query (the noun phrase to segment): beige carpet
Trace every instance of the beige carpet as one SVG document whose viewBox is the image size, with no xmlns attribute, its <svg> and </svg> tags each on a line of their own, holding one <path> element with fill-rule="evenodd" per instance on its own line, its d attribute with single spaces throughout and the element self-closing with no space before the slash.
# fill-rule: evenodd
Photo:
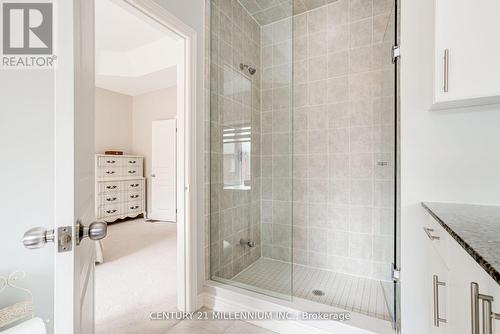
<svg viewBox="0 0 500 334">
<path fill-rule="evenodd" d="M 109 224 L 108 234 L 103 243 L 104 263 L 96 267 L 96 334 L 148 334 L 165 333 L 167 329 L 175 325 L 175 321 L 161 322 L 150 321 L 148 317 L 151 311 L 172 311 L 176 309 L 176 225 L 171 223 L 148 223 L 141 219 Z"/>
</svg>

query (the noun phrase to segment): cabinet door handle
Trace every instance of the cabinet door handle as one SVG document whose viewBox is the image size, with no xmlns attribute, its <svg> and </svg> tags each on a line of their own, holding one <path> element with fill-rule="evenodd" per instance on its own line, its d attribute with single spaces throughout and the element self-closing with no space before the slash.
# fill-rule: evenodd
<svg viewBox="0 0 500 334">
<path fill-rule="evenodd" d="M 137 161 L 132 161 L 134 160 L 128 162 L 131 164 L 136 164 Z"/>
<path fill-rule="evenodd" d="M 113 160 L 107 160 L 106 162 L 110 164 L 113 164 L 117 161 Z"/>
<path fill-rule="evenodd" d="M 115 209 L 113 210 L 109 210 L 105 211 L 109 214 L 114 213 L 118 210 Z"/>
<path fill-rule="evenodd" d="M 131 184 L 130 186 L 134 188 L 139 186 L 139 184 Z"/>
<path fill-rule="evenodd" d="M 423 228 L 425 232 L 431 241 L 432 240 L 440 240 L 440 237 L 438 236 L 432 235 L 432 232 L 434 232 L 434 229 L 426 227 Z"/>
<path fill-rule="evenodd" d="M 443 89 L 446 94 L 449 90 L 449 49 L 445 49 L 444 51 L 443 64 L 444 77 L 443 80 Z"/>
<path fill-rule="evenodd" d="M 140 207 L 138 206 L 133 206 L 129 208 L 132 210 L 137 209 Z"/>
<path fill-rule="evenodd" d="M 106 189 L 115 189 L 118 187 L 115 185 L 113 186 L 106 186 Z"/>
<path fill-rule="evenodd" d="M 434 317 L 434 325 L 435 327 L 439 327 L 441 322 L 442 323 L 447 323 L 446 319 L 440 317 L 439 310 L 439 286 L 441 286 L 445 287 L 447 283 L 439 281 L 439 279 L 437 275 L 433 275 L 433 295 L 434 313 L 433 311 Z"/>
<path fill-rule="evenodd" d="M 134 199 L 139 197 L 139 195 L 131 195 L 130 198 Z"/>
<path fill-rule="evenodd" d="M 129 171 L 128 172 L 128 173 L 133 174 L 137 173 L 136 172 L 136 171 L 131 170 Z"/>
<path fill-rule="evenodd" d="M 110 202 L 112 201 L 116 201 L 118 199 L 115 197 L 111 198 L 107 198 L 106 200 Z"/>
<path fill-rule="evenodd" d="M 471 282 L 471 334 L 479 334 L 480 330 L 479 311 L 479 305 L 482 301 L 482 320 L 483 324 L 482 329 L 483 334 L 493 334 L 493 320 L 500 320 L 500 314 L 492 312 L 492 304 L 494 300 L 493 296 L 483 294 L 479 293 L 479 286 L 476 282 Z"/>
<path fill-rule="evenodd" d="M 106 174 L 113 174 L 116 172 L 114 171 L 106 171 Z"/>
</svg>

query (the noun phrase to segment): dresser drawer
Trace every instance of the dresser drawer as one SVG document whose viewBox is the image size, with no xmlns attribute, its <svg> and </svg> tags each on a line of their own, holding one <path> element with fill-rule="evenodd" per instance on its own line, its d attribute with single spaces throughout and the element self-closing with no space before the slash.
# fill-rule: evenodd
<svg viewBox="0 0 500 334">
<path fill-rule="evenodd" d="M 109 156 L 100 156 L 102 157 L 98 157 L 98 163 L 97 161 L 98 167 L 112 167 L 121 166 L 123 163 L 123 158 L 119 157 Z"/>
<path fill-rule="evenodd" d="M 97 174 L 98 172 L 98 177 L 102 178 L 106 178 L 121 177 L 122 175 L 121 176 L 122 169 L 118 166 L 111 166 L 109 167 L 105 167 L 98 169 Z"/>
<path fill-rule="evenodd" d="M 134 212 L 142 212 L 143 210 L 143 208 L 142 201 L 132 201 L 134 202 L 130 202 L 126 203 L 126 208 L 129 213 Z"/>
<path fill-rule="evenodd" d="M 124 175 L 125 177 L 132 176 L 142 176 L 140 173 L 140 168 L 137 166 L 126 166 L 124 170 Z"/>
<path fill-rule="evenodd" d="M 120 204 L 113 204 L 109 205 L 104 205 L 100 206 L 100 217 L 108 217 L 122 214 L 122 205 Z"/>
<path fill-rule="evenodd" d="M 102 194 L 114 192 L 118 192 L 122 191 L 124 187 L 122 182 L 118 181 L 114 181 L 116 182 L 98 182 L 98 194 Z"/>
<path fill-rule="evenodd" d="M 127 194 L 127 198 L 126 201 L 136 201 L 141 200 L 143 199 L 142 192 L 143 191 L 132 191 Z"/>
<path fill-rule="evenodd" d="M 141 158 L 123 158 L 123 165 L 126 166 L 140 166 L 142 163 L 143 159 Z"/>
<path fill-rule="evenodd" d="M 100 197 L 100 203 L 101 205 L 105 205 L 121 203 L 125 201 L 127 201 L 124 194 L 122 193 L 110 193 L 108 194 L 102 194 Z"/>
<path fill-rule="evenodd" d="M 129 181 L 125 181 L 123 182 L 125 190 L 124 188 L 123 190 L 130 191 L 139 190 L 143 188 L 143 185 L 144 181 L 142 180 L 131 180 Z"/>
</svg>

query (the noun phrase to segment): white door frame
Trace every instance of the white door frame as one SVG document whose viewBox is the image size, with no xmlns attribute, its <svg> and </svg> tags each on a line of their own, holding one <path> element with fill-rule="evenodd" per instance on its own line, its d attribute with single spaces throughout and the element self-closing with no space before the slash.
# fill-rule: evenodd
<svg viewBox="0 0 500 334">
<path fill-rule="evenodd" d="M 185 66 L 178 66 L 177 85 L 177 119 L 178 123 L 177 142 L 177 221 L 177 295 L 178 309 L 182 311 L 194 311 L 197 307 L 197 274 L 196 257 L 197 251 L 196 242 L 197 232 L 196 219 L 197 215 L 196 208 L 196 92 L 196 51 L 197 35 L 195 30 L 190 27 L 152 0 L 122 0 L 175 33 L 184 40 L 184 54 L 181 62 Z"/>
</svg>

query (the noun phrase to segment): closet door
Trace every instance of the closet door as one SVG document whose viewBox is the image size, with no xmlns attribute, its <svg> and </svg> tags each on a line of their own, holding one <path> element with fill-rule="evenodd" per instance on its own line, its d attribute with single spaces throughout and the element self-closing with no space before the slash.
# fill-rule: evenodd
<svg viewBox="0 0 500 334">
<path fill-rule="evenodd" d="M 148 218 L 158 220 L 176 222 L 176 209 L 177 205 L 176 200 L 176 119 L 169 119 L 171 120 L 152 121 L 152 162 L 151 187 L 151 212 Z"/>
</svg>

